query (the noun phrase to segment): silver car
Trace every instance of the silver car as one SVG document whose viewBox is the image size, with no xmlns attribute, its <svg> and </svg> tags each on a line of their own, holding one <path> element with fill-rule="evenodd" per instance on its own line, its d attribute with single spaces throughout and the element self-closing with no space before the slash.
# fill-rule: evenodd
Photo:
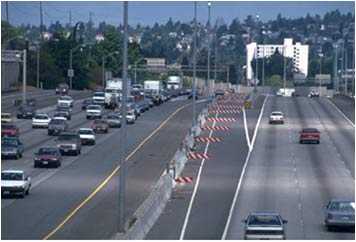
<svg viewBox="0 0 356 242">
<path fill-rule="evenodd" d="M 325 224 L 328 230 L 329 231 L 330 231 L 335 227 L 353 227 L 354 229 L 355 223 L 355 200 L 353 199 L 331 199 L 328 204 L 328 205 L 325 206 Z"/>
<path fill-rule="evenodd" d="M 256 213 L 252 213 L 245 219 L 241 221 L 245 224 L 244 239 L 250 239 L 254 240 L 261 239 L 270 239 L 275 240 L 286 239 L 284 223 L 285 225 L 288 221 L 283 219 L 278 213 Z"/>
</svg>

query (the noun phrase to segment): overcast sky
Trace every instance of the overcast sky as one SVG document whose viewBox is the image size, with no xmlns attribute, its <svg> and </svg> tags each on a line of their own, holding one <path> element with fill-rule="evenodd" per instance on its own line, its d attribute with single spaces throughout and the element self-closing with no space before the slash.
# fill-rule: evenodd
<svg viewBox="0 0 356 242">
<path fill-rule="evenodd" d="M 259 2 L 247 1 L 243 2 L 239 1 L 221 1 L 217 2 L 212 1 L 211 12 L 212 21 L 215 21 L 218 17 L 222 17 L 228 25 L 236 17 L 240 20 L 244 20 L 247 15 L 254 15 L 258 14 L 263 22 L 271 19 L 275 19 L 279 12 L 284 17 L 290 18 L 305 17 L 308 13 L 313 16 L 316 14 L 323 16 L 326 12 L 338 9 L 342 13 L 346 13 L 350 12 L 354 15 L 355 5 L 354 1 L 309 1 L 303 2 L 289 1 L 265 1 Z M 43 17 L 46 27 L 52 22 L 60 21 L 64 25 L 69 22 L 69 12 L 71 9 L 72 15 L 72 23 L 79 21 L 87 22 L 89 20 L 90 12 L 92 12 L 95 25 L 102 21 L 116 26 L 122 23 L 123 15 L 123 2 L 97 1 L 43 1 Z M 138 23 L 145 26 L 152 25 L 157 22 L 161 24 L 167 22 L 170 17 L 175 21 L 187 22 L 193 19 L 194 11 L 194 2 L 168 2 L 170 1 L 154 2 L 147 1 L 141 2 L 131 2 L 129 4 L 129 24 L 134 26 Z M 9 20 L 11 24 L 18 26 L 22 24 L 39 25 L 40 21 L 40 17 L 39 2 L 33 1 L 21 2 L 23 1 L 9 1 Z M 198 11 L 197 18 L 199 22 L 205 23 L 207 20 L 208 10 L 208 6 L 207 2 L 198 2 Z M 1 12 L 2 20 L 6 20 L 6 6 L 4 0 L 1 3 Z"/>
</svg>

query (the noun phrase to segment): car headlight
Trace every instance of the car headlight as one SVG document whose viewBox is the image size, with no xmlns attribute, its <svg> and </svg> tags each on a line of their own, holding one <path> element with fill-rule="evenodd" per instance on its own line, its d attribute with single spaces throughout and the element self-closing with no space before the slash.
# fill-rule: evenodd
<svg viewBox="0 0 356 242">
<path fill-rule="evenodd" d="M 56 158 L 52 158 L 49 160 L 55 161 L 58 159 Z"/>
<path fill-rule="evenodd" d="M 39 157 L 35 157 L 36 162 L 37 161 L 41 159 Z"/>
<path fill-rule="evenodd" d="M 72 148 L 75 149 L 77 148 L 77 145 L 76 144 L 72 144 Z"/>
</svg>

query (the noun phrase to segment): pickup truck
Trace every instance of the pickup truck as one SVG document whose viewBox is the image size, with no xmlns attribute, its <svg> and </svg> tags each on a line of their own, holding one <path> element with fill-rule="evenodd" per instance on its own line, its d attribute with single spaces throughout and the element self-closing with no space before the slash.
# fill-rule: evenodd
<svg viewBox="0 0 356 242">
<path fill-rule="evenodd" d="M 1 194 L 2 196 L 14 194 L 19 194 L 23 199 L 27 194 L 28 196 L 31 187 L 31 183 L 30 179 L 24 171 L 18 170 L 5 170 L 1 172 Z"/>
<path fill-rule="evenodd" d="M 81 141 L 80 136 L 78 133 L 68 132 L 62 132 L 56 140 L 55 139 L 58 148 L 59 148 L 62 154 L 69 153 L 74 153 L 76 156 L 80 154 L 81 152 Z"/>
<path fill-rule="evenodd" d="M 316 142 L 318 145 L 320 142 L 320 131 L 314 128 L 305 128 L 300 131 L 300 144 L 302 144 L 306 142 Z"/>
</svg>

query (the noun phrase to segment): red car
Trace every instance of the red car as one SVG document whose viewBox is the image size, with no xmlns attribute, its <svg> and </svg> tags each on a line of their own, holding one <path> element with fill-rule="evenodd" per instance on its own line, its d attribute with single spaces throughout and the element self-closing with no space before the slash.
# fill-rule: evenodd
<svg viewBox="0 0 356 242">
<path fill-rule="evenodd" d="M 316 142 L 318 145 L 320 142 L 320 131 L 314 128 L 305 128 L 304 130 L 303 128 L 301 132 L 300 130 L 300 142 L 301 144 L 305 142 Z"/>
<path fill-rule="evenodd" d="M 19 130 L 16 126 L 15 124 L 11 123 L 2 123 L 1 126 L 1 137 L 6 137 L 13 136 L 18 137 L 19 135 Z"/>
<path fill-rule="evenodd" d="M 101 132 L 108 133 L 109 127 L 109 125 L 107 121 L 103 119 L 97 119 L 93 122 L 92 129 L 96 132 Z"/>
<path fill-rule="evenodd" d="M 60 150 L 58 147 L 54 146 L 47 146 L 45 147 L 41 147 L 38 152 L 35 153 L 34 166 L 35 168 L 43 165 L 48 166 L 52 165 L 55 167 L 59 167 L 61 164 L 61 159 L 62 159 Z"/>
</svg>

